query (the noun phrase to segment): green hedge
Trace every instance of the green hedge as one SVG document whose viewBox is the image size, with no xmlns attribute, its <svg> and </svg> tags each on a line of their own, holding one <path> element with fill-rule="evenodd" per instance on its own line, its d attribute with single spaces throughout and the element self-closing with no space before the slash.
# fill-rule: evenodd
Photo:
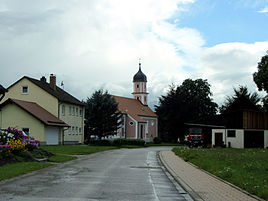
<svg viewBox="0 0 268 201">
<path fill-rule="evenodd" d="M 115 146 L 130 145 L 134 145 L 143 146 L 145 145 L 145 141 L 140 139 L 130 139 L 118 138 L 120 139 L 116 139 L 113 141 L 113 145 Z"/>
<path fill-rule="evenodd" d="M 131 139 L 117 138 L 119 139 L 111 140 L 104 139 L 100 140 L 91 140 L 87 142 L 87 144 L 99 146 L 117 146 L 130 145 L 145 146 L 145 141 L 140 139 Z"/>
<path fill-rule="evenodd" d="M 99 146 L 112 146 L 112 144 L 113 146 L 112 141 L 104 139 L 100 140 L 92 140 L 88 141 L 88 144 Z"/>
<path fill-rule="evenodd" d="M 157 137 L 154 137 L 153 139 L 153 143 L 156 144 L 161 144 L 162 142 L 161 138 Z"/>
</svg>

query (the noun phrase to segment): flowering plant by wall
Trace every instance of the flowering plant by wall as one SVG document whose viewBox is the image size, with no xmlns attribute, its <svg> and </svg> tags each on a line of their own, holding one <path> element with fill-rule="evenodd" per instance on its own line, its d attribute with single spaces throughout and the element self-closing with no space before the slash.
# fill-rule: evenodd
<svg viewBox="0 0 268 201">
<path fill-rule="evenodd" d="M 11 152 L 15 154 L 19 152 L 22 152 L 31 151 L 34 149 L 38 148 L 39 144 L 40 146 L 40 141 L 36 140 L 33 138 L 29 137 L 26 135 L 21 131 L 17 129 L 8 127 L 10 128 L 4 130 L 0 130 L 0 154 L 4 155 L 5 154 L 8 152 Z"/>
</svg>

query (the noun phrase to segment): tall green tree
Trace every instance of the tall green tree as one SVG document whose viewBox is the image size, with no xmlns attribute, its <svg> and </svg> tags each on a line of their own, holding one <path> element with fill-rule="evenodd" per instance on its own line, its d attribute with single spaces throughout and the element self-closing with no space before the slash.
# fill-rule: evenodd
<svg viewBox="0 0 268 201">
<path fill-rule="evenodd" d="M 88 140 L 91 135 L 98 136 L 98 139 L 102 139 L 104 137 L 108 136 L 115 135 L 118 128 L 120 124 L 121 115 L 118 111 L 118 104 L 115 100 L 108 92 L 103 92 L 102 90 L 98 90 L 94 92 L 90 98 L 87 98 L 86 104 L 85 119 L 85 124 L 86 140 L 87 138 Z"/>
<path fill-rule="evenodd" d="M 267 92 L 268 94 L 268 50 L 266 55 L 262 57 L 261 62 L 259 62 L 257 67 L 258 69 L 258 71 L 253 74 L 253 78 L 259 90 L 263 90 Z"/>
<path fill-rule="evenodd" d="M 217 104 L 211 99 L 212 93 L 210 90 L 210 85 L 206 80 L 200 79 L 194 80 L 190 79 L 186 79 L 181 85 L 176 87 L 173 85 L 171 85 L 167 95 L 159 97 L 159 105 L 155 106 L 156 112 L 159 117 L 159 132 L 164 141 L 175 141 L 179 138 L 183 139 L 185 134 L 185 128 L 184 123 L 204 117 L 216 114 L 217 110 Z"/>
<path fill-rule="evenodd" d="M 252 102 L 256 105 L 259 105 L 261 107 L 259 104 L 260 103 L 262 99 L 260 95 L 258 93 L 254 92 L 253 93 L 249 92 L 247 87 L 245 86 L 240 86 L 237 88 L 233 88 L 234 92 L 234 95 L 230 96 L 227 96 L 225 101 L 221 107 L 220 108 L 220 113 L 224 112 L 234 101 L 242 95 L 246 96 Z"/>
<path fill-rule="evenodd" d="M 266 54 L 266 55 L 262 57 L 261 61 L 259 62 L 257 67 L 258 69 L 258 71 L 253 74 L 253 79 L 257 86 L 260 91 L 263 90 L 268 94 L 268 50 Z M 268 95 L 265 96 L 267 97 L 264 97 L 262 101 L 263 101 L 263 108 L 266 113 L 268 113 Z"/>
</svg>

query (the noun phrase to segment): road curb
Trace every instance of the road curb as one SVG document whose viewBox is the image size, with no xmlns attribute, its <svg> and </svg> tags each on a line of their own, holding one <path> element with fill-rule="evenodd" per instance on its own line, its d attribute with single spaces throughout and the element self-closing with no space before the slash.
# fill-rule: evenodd
<svg viewBox="0 0 268 201">
<path fill-rule="evenodd" d="M 190 195 L 193 200 L 198 201 L 204 201 L 199 195 L 198 193 L 194 191 L 191 187 L 182 180 L 168 164 L 163 158 L 162 153 L 162 151 L 161 151 L 159 152 L 158 153 L 158 158 L 159 158 L 161 163 L 169 174 L 173 177 L 176 182 Z"/>
</svg>

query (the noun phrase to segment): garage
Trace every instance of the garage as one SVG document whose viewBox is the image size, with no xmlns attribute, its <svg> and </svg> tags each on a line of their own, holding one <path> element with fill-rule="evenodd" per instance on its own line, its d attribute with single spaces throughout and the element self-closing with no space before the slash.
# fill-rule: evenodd
<svg viewBox="0 0 268 201">
<path fill-rule="evenodd" d="M 264 148 L 264 131 L 249 131 L 245 130 L 244 133 L 244 148 Z"/>
<path fill-rule="evenodd" d="M 58 145 L 59 143 L 59 128 L 57 127 L 51 126 L 47 126 L 46 129 L 46 144 L 49 145 Z"/>
</svg>

